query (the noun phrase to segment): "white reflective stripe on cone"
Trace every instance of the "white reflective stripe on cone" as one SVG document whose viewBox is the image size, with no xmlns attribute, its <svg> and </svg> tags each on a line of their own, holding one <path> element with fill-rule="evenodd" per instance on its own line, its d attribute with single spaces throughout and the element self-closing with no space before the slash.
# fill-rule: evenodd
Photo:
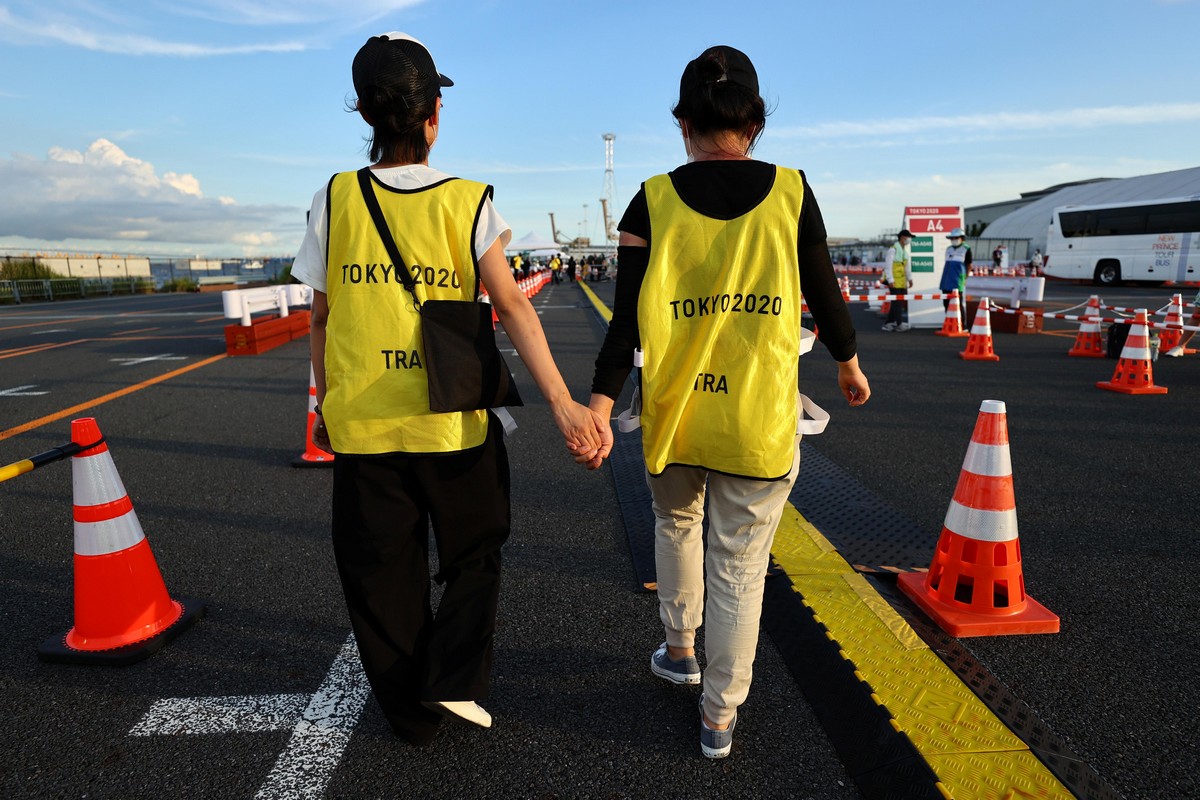
<svg viewBox="0 0 1200 800">
<path fill-rule="evenodd" d="M 1002 542 L 1018 539 L 1018 534 L 1016 512 L 1015 508 L 1004 511 L 989 511 L 970 508 L 952 499 L 945 518 L 944 526 L 950 531 L 965 538 L 993 542 Z"/>
<path fill-rule="evenodd" d="M 963 464 L 962 469 L 976 475 L 996 477 L 1006 477 L 1012 475 L 1011 457 L 1009 447 L 1005 445 L 987 445 L 972 441 L 969 445 Z"/>
<path fill-rule="evenodd" d="M 74 551 L 77 556 L 94 556 L 105 555 L 121 551 L 140 543 L 145 537 L 135 512 L 132 510 L 114 519 L 100 522 L 74 522 Z"/>
<path fill-rule="evenodd" d="M 74 504 L 83 506 L 98 505 L 123 499 L 127 493 L 113 462 L 110 452 L 106 450 L 98 454 L 87 456 L 77 456 L 72 459 L 73 489 Z"/>
</svg>

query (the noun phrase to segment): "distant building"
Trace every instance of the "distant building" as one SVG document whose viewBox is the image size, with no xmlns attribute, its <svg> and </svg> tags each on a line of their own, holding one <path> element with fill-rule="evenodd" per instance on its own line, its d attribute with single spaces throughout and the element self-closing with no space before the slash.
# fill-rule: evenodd
<svg viewBox="0 0 1200 800">
<path fill-rule="evenodd" d="M 1200 195 L 1200 167 L 1121 179 L 1100 178 L 1052 186 L 1042 190 L 1023 194 L 1020 199 L 965 209 L 966 224 L 970 226 L 974 220 L 985 222 L 982 232 L 976 232 L 977 242 L 972 242 L 973 247 L 990 251 L 993 243 L 1008 243 L 1011 259 L 1024 262 L 1036 248 L 1046 253 L 1046 240 L 1053 210 L 1059 206 L 1183 197 Z"/>
</svg>

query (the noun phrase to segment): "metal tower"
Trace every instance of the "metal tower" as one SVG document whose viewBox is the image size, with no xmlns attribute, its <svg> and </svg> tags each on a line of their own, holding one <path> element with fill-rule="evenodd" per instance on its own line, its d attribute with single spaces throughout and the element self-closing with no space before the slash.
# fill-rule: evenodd
<svg viewBox="0 0 1200 800">
<path fill-rule="evenodd" d="M 612 133 L 604 133 L 603 138 L 605 145 L 605 169 L 603 195 L 601 199 L 603 213 L 606 241 L 611 245 L 618 241 L 617 223 L 613 216 L 613 205 L 615 193 L 614 158 L 614 144 L 616 136 Z"/>
</svg>

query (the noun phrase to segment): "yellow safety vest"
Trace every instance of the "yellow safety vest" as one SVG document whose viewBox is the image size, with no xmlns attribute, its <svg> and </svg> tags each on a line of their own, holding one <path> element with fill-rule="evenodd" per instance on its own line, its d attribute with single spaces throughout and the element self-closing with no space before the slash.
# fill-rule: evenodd
<svg viewBox="0 0 1200 800">
<path fill-rule="evenodd" d="M 893 245 L 892 252 L 892 273 L 893 277 L 892 286 L 898 289 L 907 289 L 907 273 L 906 266 L 908 259 L 908 254 L 903 246 L 898 242 Z"/>
<path fill-rule="evenodd" d="M 327 297 L 329 310 L 325 348 L 326 392 L 322 410 L 335 452 L 348 454 L 437 453 L 468 449 L 484 443 L 488 423 L 487 412 L 434 413 L 429 410 L 420 317 L 394 268 L 364 202 L 355 171 L 333 176 L 328 193 Z M 491 186 L 455 178 L 417 190 L 398 190 L 372 180 L 375 193 L 421 299 L 478 300 L 477 256 L 474 251 L 474 227 L 484 200 L 491 196 Z"/>
<path fill-rule="evenodd" d="M 792 465 L 797 427 L 797 388 L 801 317 L 801 292 L 797 260 L 798 222 L 805 192 L 800 172 L 778 167 L 769 195 L 754 210 L 732 220 L 711 219 L 691 209 L 680 199 L 668 175 L 658 175 L 644 183 L 652 233 L 649 262 L 638 300 L 638 321 L 643 353 L 641 426 L 646 467 L 655 476 L 671 465 L 696 466 L 736 476 L 770 480 L 786 477 Z"/>
</svg>

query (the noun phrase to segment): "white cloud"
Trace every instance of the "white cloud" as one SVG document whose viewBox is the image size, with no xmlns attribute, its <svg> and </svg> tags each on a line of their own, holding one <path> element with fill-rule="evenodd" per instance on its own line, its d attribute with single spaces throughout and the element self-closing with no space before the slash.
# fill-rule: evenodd
<svg viewBox="0 0 1200 800">
<path fill-rule="evenodd" d="M 297 238 L 304 220 L 300 209 L 277 206 L 243 206 L 229 197 L 209 198 L 203 194 L 199 180 L 194 175 L 169 172 L 159 173 L 151 163 L 130 155 L 109 140 L 97 139 L 83 151 L 54 146 L 43 160 L 22 154 L 0 162 L 0 184 L 6 188 L 0 195 L 0 238 L 67 247 L 73 242 L 138 242 L 157 253 L 180 248 L 194 252 L 197 247 L 227 255 L 233 246 L 279 248 L 285 231 L 288 239 Z"/>
<path fill-rule="evenodd" d="M 41 1 L 12 0 L 12 6 L 0 6 L 0 40 L 22 45 L 63 45 L 93 51 L 130 56 L 157 56 L 195 58 L 262 53 L 281 53 L 303 51 L 327 43 L 331 29 L 353 30 L 394 12 L 420 4 L 426 0 L 361 0 L 349 8 L 343 0 L 189 0 L 159 5 L 154 14 L 130 9 L 128 5 L 108 0 L 99 0 L 62 9 L 47 8 Z M 197 20 L 217 25 L 218 30 L 207 35 L 219 38 L 220 44 L 181 40 L 171 34 L 180 26 L 187 28 Z M 268 40 L 230 42 L 238 33 L 224 29 L 241 26 L 270 30 Z M 15 6 L 19 13 L 8 10 Z"/>
<path fill-rule="evenodd" d="M 908 179 L 840 180 L 813 174 L 810 178 L 830 236 L 869 237 L 900 224 L 903 208 L 910 205 L 955 205 L 967 207 L 1016 198 L 1024 192 L 1073 181 L 1100 177 L 1121 178 L 1186 168 L 1189 164 L 1128 158 L 1116 159 L 1096 159 L 1041 164 L 1031 163 L 1021 167 L 949 175 L 939 174 L 919 175 Z"/>
<path fill-rule="evenodd" d="M 808 126 L 797 126 L 773 129 L 769 125 L 763 136 L 784 139 L 829 140 L 903 138 L 935 134 L 1003 136 L 1008 133 L 1047 132 L 1117 126 L 1172 123 L 1200 120 L 1200 102 L 1090 108 L 1064 109 L 1039 112 L 1001 112 L 964 115 L 884 119 L 868 121 L 834 121 Z M 852 147 L 862 142 L 851 142 Z"/>
<path fill-rule="evenodd" d="M 171 7 L 173 11 L 216 22 L 262 26 L 318 24 L 345 19 L 348 13 L 352 13 L 357 21 L 365 22 L 420 4 L 425 0 L 356 0 L 351 11 L 343 0 L 176 0 Z"/>
</svg>

